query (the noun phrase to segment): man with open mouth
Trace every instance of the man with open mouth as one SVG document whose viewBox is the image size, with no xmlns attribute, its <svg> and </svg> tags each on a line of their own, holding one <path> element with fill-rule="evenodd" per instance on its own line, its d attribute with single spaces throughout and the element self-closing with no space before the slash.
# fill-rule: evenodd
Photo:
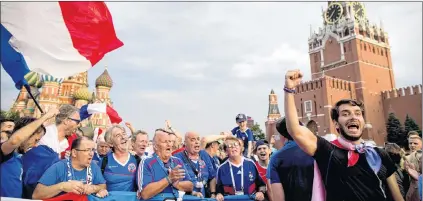
<svg viewBox="0 0 423 201">
<path fill-rule="evenodd" d="M 258 158 L 257 162 L 256 160 L 255 163 L 256 165 L 261 178 L 262 178 L 265 183 L 267 183 L 266 173 L 269 162 L 270 154 L 271 152 L 269 143 L 265 140 L 259 140 L 261 141 L 257 141 L 255 148 L 253 152 Z"/>
<path fill-rule="evenodd" d="M 371 143 L 365 142 L 362 138 L 365 122 L 364 104 L 357 100 L 347 99 L 341 100 L 335 103 L 330 113 L 333 124 L 340 135 L 335 141 L 330 142 L 319 136 L 314 135 L 310 130 L 298 124 L 298 116 L 294 98 L 296 87 L 300 85 L 303 75 L 299 70 L 291 70 L 286 73 L 285 80 L 285 107 L 286 123 L 288 132 L 302 150 L 309 155 L 314 157 L 322 174 L 326 190 L 326 201 L 386 201 L 386 193 L 391 193 L 395 201 L 402 201 L 404 200 L 401 194 L 394 174 L 396 167 L 386 151 L 377 147 Z"/>
</svg>

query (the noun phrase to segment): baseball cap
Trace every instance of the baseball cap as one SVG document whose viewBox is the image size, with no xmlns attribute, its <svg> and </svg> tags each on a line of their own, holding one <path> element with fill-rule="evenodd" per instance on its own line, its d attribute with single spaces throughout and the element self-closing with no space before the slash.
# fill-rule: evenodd
<svg viewBox="0 0 423 201">
<path fill-rule="evenodd" d="M 259 146 L 266 145 L 269 147 L 270 147 L 268 141 L 266 140 L 259 140 L 258 142 L 257 140 L 254 150 L 255 152 Z"/>
<path fill-rule="evenodd" d="M 236 122 L 239 123 L 243 121 L 247 121 L 247 118 L 245 114 L 238 114 L 236 117 Z"/>
</svg>

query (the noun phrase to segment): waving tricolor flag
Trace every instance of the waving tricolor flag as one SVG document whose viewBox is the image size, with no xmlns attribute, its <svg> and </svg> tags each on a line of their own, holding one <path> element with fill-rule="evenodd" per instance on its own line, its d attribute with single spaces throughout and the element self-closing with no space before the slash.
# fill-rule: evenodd
<svg viewBox="0 0 423 201">
<path fill-rule="evenodd" d="M 111 122 L 111 123 L 115 123 L 120 124 L 118 123 L 122 122 L 122 118 L 119 115 L 113 108 L 109 106 L 105 103 L 95 103 L 91 104 L 83 105 L 80 109 L 80 119 L 83 120 L 89 118 L 92 114 L 105 113 L 107 114 Z"/>
<path fill-rule="evenodd" d="M 62 78 L 74 75 L 88 70 L 103 58 L 105 54 L 124 45 L 117 37 L 114 28 L 111 15 L 105 3 L 103 2 L 1 2 L 1 62 L 4 69 L 12 78 L 19 90 L 26 82 L 23 76 L 31 70 L 33 71 L 51 75 L 58 78 Z"/>
</svg>

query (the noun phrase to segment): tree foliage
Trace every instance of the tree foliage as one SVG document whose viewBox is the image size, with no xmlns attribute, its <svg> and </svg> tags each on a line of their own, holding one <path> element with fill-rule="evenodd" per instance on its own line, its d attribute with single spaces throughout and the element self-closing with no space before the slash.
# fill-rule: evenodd
<svg viewBox="0 0 423 201">
<path fill-rule="evenodd" d="M 402 147 L 404 147 L 404 146 L 406 139 L 403 128 L 400 121 L 399 120 L 395 115 L 394 113 L 390 113 L 386 124 L 387 134 L 387 141 L 391 143 L 395 143 Z"/>
<path fill-rule="evenodd" d="M 263 140 L 265 139 L 265 135 L 261 128 L 260 129 L 260 125 L 257 123 L 256 123 L 250 128 L 253 133 L 254 140 Z"/>
<path fill-rule="evenodd" d="M 413 131 L 417 131 L 420 135 L 420 136 L 422 135 L 421 130 L 416 122 L 407 114 L 404 124 L 404 130 L 406 135 L 409 133 L 407 132 Z"/>
<path fill-rule="evenodd" d="M 0 118 L 5 119 L 3 118 L 8 119 L 14 119 L 12 120 L 17 121 L 20 117 L 19 113 L 17 112 L 9 111 L 1 110 Z"/>
</svg>

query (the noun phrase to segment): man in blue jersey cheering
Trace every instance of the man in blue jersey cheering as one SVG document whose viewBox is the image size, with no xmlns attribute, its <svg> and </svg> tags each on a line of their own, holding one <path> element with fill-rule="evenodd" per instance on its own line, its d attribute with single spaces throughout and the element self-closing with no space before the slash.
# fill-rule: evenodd
<svg viewBox="0 0 423 201">
<path fill-rule="evenodd" d="M 153 148 L 155 153 L 142 160 L 139 166 L 138 173 L 138 189 L 137 197 L 146 200 L 151 198 L 161 193 L 172 193 L 176 198 L 178 191 L 192 192 L 193 188 L 193 183 L 189 180 L 191 180 L 182 161 L 178 158 L 172 156 L 171 140 L 170 139 L 169 132 L 163 129 L 157 129 L 153 139 Z"/>
<path fill-rule="evenodd" d="M 236 117 L 236 123 L 239 125 L 231 130 L 231 131 L 233 135 L 237 138 L 242 140 L 244 145 L 243 156 L 249 158 L 251 157 L 251 155 L 253 147 L 253 133 L 247 126 L 247 116 L 244 114 L 238 114 Z"/>
<path fill-rule="evenodd" d="M 238 139 L 234 137 L 227 137 L 224 143 L 224 149 L 228 156 L 228 160 L 223 163 L 218 169 L 216 179 L 216 200 L 220 201 L 224 200 L 224 195 L 249 195 L 250 197 L 260 201 L 265 199 L 266 185 L 261 178 L 255 165 L 253 160 L 246 158 L 241 155 L 241 145 Z"/>
</svg>

